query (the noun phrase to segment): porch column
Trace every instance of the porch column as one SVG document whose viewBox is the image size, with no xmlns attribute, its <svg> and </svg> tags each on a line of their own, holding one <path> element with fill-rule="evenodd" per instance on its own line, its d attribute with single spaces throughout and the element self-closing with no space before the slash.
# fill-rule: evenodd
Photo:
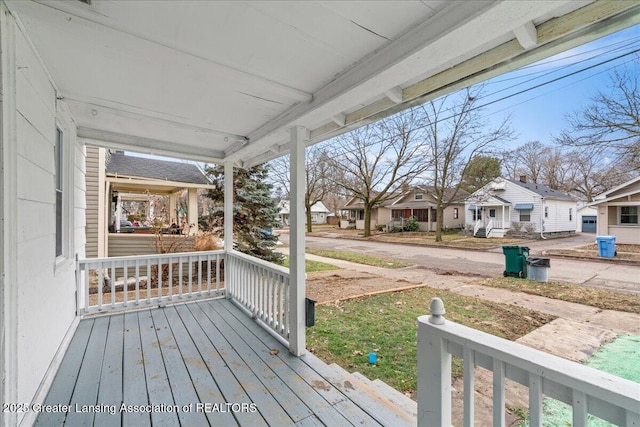
<svg viewBox="0 0 640 427">
<path fill-rule="evenodd" d="M 233 174 L 233 162 L 225 162 L 224 165 L 224 251 L 231 251 L 233 248 Z M 225 268 L 225 275 L 227 271 Z"/>
<path fill-rule="evenodd" d="M 115 231 L 118 232 L 120 231 L 120 224 L 122 212 L 122 207 L 121 196 L 120 192 L 118 192 L 116 202 L 116 210 L 115 227 Z"/>
<path fill-rule="evenodd" d="M 504 229 L 508 227 L 505 227 L 506 222 L 505 215 L 505 207 L 506 206 L 502 205 L 502 227 L 500 228 Z"/>
<path fill-rule="evenodd" d="M 176 193 L 170 193 L 169 196 L 169 223 L 172 224 L 174 223 L 180 227 L 179 219 L 177 215 L 177 206 Z"/>
<path fill-rule="evenodd" d="M 198 230 L 198 203 L 197 188 L 188 188 L 188 214 L 187 221 L 190 226 L 189 235 L 195 235 Z"/>
<path fill-rule="evenodd" d="M 304 354 L 306 342 L 305 332 L 305 208 L 304 204 L 305 186 L 305 143 L 307 130 L 299 125 L 290 129 L 290 258 L 290 290 L 289 295 L 290 317 L 289 348 L 290 352 L 297 356 Z"/>
</svg>

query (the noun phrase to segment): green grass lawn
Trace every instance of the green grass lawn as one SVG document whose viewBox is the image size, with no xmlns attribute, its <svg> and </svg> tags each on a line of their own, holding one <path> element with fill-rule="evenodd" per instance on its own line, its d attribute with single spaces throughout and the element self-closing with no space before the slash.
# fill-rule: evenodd
<svg viewBox="0 0 640 427">
<path fill-rule="evenodd" d="M 424 287 L 413 290 L 383 294 L 341 302 L 339 306 L 328 305 L 316 307 L 316 326 L 307 329 L 307 348 L 327 363 L 336 363 L 350 372 L 358 371 L 372 379 L 378 378 L 402 392 L 414 394 L 417 388 L 416 355 L 417 317 L 428 313 L 430 298 L 437 296 L 444 300 L 447 313 L 445 318 L 507 339 L 514 340 L 552 320 L 551 316 L 516 307 L 487 302 L 475 298 L 462 296 L 440 290 Z M 455 359 L 452 373 L 459 377 L 462 372 L 460 360 Z M 368 364 L 368 355 L 371 351 L 377 353 L 379 362 L 375 365 Z"/>
<path fill-rule="evenodd" d="M 342 268 L 327 263 L 316 261 L 309 260 L 305 260 L 305 269 L 306 273 L 315 272 L 338 270 Z M 283 266 L 289 269 L 290 265 L 289 257 L 286 257 Z"/>
<path fill-rule="evenodd" d="M 386 258 L 381 258 L 373 256 L 351 252 L 334 250 L 314 249 L 307 249 L 308 253 L 324 257 L 338 259 L 351 262 L 373 266 L 387 268 L 401 268 L 413 265 L 396 259 Z"/>
</svg>

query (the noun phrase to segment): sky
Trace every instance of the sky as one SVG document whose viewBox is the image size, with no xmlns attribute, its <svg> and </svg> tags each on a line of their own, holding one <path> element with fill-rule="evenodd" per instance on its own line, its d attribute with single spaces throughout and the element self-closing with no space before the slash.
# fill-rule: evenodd
<svg viewBox="0 0 640 427">
<path fill-rule="evenodd" d="M 608 36 L 487 81 L 484 87 L 485 92 L 492 95 L 485 97 L 486 102 L 497 101 L 485 107 L 485 112 L 492 121 L 498 121 L 508 114 L 517 137 L 511 144 L 517 146 L 530 141 L 539 141 L 545 144 L 552 143 L 554 135 L 559 135 L 562 130 L 567 128 L 566 116 L 579 110 L 590 103 L 591 98 L 601 91 L 607 93 L 611 72 L 624 66 L 630 72 L 640 76 L 640 24 Z M 527 91 L 519 95 L 513 95 L 520 91 Z M 508 97 L 503 100 L 497 100 L 503 97 Z"/>
<path fill-rule="evenodd" d="M 640 75 L 640 24 L 626 29 L 514 71 L 499 76 L 484 83 L 484 95 L 481 100 L 485 105 L 483 114 L 491 122 L 499 122 L 508 114 L 511 118 L 511 126 L 516 137 L 508 146 L 514 148 L 530 141 L 539 141 L 545 144 L 552 144 L 554 136 L 559 135 L 563 129 L 567 129 L 567 115 L 579 111 L 581 107 L 588 105 L 592 97 L 600 91 L 608 91 L 611 71 L 625 66 L 629 72 Z M 163 158 L 143 154 L 127 153 L 146 157 Z"/>
</svg>

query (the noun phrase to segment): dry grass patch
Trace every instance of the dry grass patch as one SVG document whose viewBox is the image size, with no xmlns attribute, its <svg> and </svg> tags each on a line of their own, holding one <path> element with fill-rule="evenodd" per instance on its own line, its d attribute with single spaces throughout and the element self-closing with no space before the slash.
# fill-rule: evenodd
<svg viewBox="0 0 640 427">
<path fill-rule="evenodd" d="M 640 314 L 640 296 L 627 294 L 608 290 L 597 289 L 567 284 L 560 282 L 537 282 L 514 278 L 492 278 L 480 280 L 475 284 L 499 288 L 541 296 L 564 301 L 586 305 L 606 310 L 613 310 Z"/>
</svg>

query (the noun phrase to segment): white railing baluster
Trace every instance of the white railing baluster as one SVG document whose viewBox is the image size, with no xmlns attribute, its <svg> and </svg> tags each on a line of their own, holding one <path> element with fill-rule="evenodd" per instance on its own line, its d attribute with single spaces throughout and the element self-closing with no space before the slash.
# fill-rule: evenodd
<svg viewBox="0 0 640 427">
<path fill-rule="evenodd" d="M 530 372 L 529 377 L 529 416 L 530 420 L 529 425 L 533 427 L 537 427 L 542 426 L 543 415 L 542 382 L 541 376 Z"/>
<path fill-rule="evenodd" d="M 147 284 L 147 304 L 150 304 L 151 298 L 152 279 L 151 272 L 151 260 L 147 258 L 146 263 Z"/>
<path fill-rule="evenodd" d="M 506 406 L 505 393 L 505 366 L 503 362 L 496 359 L 493 360 L 493 427 L 505 427 L 505 410 Z"/>
<path fill-rule="evenodd" d="M 140 283 L 139 264 L 139 260 L 135 260 L 135 305 L 139 305 L 140 295 L 140 291 L 139 287 Z"/>
<path fill-rule="evenodd" d="M 212 258 L 211 260 L 211 255 L 207 255 L 207 261 L 206 259 L 207 267 L 207 293 L 210 294 L 211 294 L 211 264 Z"/>
<path fill-rule="evenodd" d="M 192 262 L 192 258 L 188 256 L 188 295 L 186 296 L 190 297 L 192 296 L 193 288 L 193 271 L 192 266 L 193 268 Z"/>
<path fill-rule="evenodd" d="M 202 263 L 200 255 L 198 255 L 197 258 L 197 262 L 198 282 L 198 296 L 202 296 Z"/>
<path fill-rule="evenodd" d="M 587 405 L 587 399 L 585 393 L 577 390 L 573 390 L 572 400 L 573 412 L 573 427 L 586 427 L 587 425 L 588 410 Z"/>
<path fill-rule="evenodd" d="M 476 365 L 493 371 L 493 425 L 502 427 L 505 423 L 505 381 L 509 379 L 529 388 L 530 425 L 534 427 L 543 425 L 543 396 L 558 400 L 573 406 L 573 426 L 586 426 L 590 414 L 616 425 L 627 426 L 638 426 L 640 419 L 640 388 L 637 383 L 532 348 L 521 344 L 503 339 L 444 319 L 444 307 L 439 299 L 434 298 L 430 306 L 432 315 L 418 317 L 418 427 L 451 425 L 451 355 L 463 358 L 465 367 L 464 400 L 471 399 L 471 366 Z M 473 425 L 471 403 L 466 401 L 462 404 L 465 409 L 464 426 Z"/>
<path fill-rule="evenodd" d="M 178 294 L 180 299 L 182 299 L 183 295 L 183 258 L 179 256 L 178 276 L 179 274 L 178 281 Z"/>
<path fill-rule="evenodd" d="M 168 291 L 168 299 L 171 300 L 173 299 L 173 293 L 174 295 L 173 288 L 173 263 L 171 259 L 169 259 L 168 262 L 168 281 L 167 285 Z"/>
<path fill-rule="evenodd" d="M 128 300 L 128 264 L 126 260 L 124 261 L 123 272 L 123 305 L 126 307 Z"/>
<path fill-rule="evenodd" d="M 102 310 L 103 300 L 104 277 L 104 273 L 103 266 L 102 262 L 99 262 L 98 265 L 98 310 Z"/>
<path fill-rule="evenodd" d="M 475 352 L 468 348 L 464 348 L 464 371 L 463 375 L 464 411 L 464 427 L 474 427 L 475 411 L 474 402 L 475 380 L 474 373 L 475 375 Z"/>
<path fill-rule="evenodd" d="M 163 281 L 162 278 L 163 274 L 162 267 L 162 258 L 158 258 L 157 274 L 158 294 L 158 298 L 161 299 L 163 295 L 162 294 Z"/>
<path fill-rule="evenodd" d="M 115 265 L 113 261 L 112 260 L 110 269 L 111 273 L 110 281 L 111 285 L 111 304 L 112 310 L 115 306 L 116 300 L 116 274 Z"/>
<path fill-rule="evenodd" d="M 220 290 L 220 256 L 218 255 L 216 255 L 216 270 L 215 268 L 216 274 L 216 285 L 215 290 L 218 291 Z M 226 283 L 225 286 L 226 288 Z"/>
</svg>

